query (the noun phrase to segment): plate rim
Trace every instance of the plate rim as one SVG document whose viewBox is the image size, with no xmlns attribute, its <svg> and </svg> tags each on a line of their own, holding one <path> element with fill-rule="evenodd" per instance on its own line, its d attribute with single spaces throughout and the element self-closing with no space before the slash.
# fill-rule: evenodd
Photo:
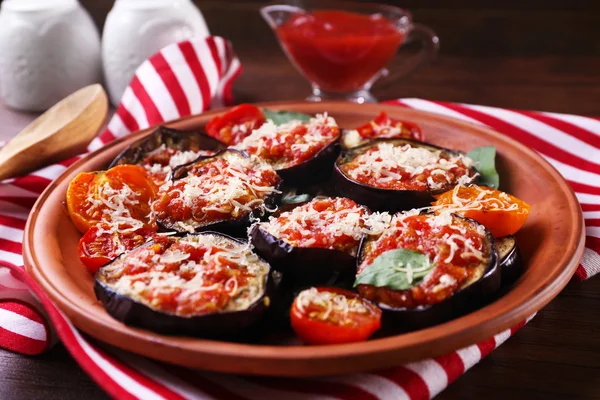
<svg viewBox="0 0 600 400">
<path fill-rule="evenodd" d="M 555 273 L 552 280 L 546 279 L 540 288 L 517 307 L 512 307 L 501 316 L 485 319 L 478 325 L 463 323 L 471 319 L 475 319 L 490 306 L 501 303 L 500 299 L 467 315 L 433 327 L 394 336 L 358 343 L 322 346 L 291 346 L 287 347 L 257 344 L 242 344 L 216 340 L 192 339 L 201 348 L 202 355 L 216 357 L 235 357 L 242 353 L 247 359 L 256 362 L 263 360 L 277 360 L 282 363 L 311 361 L 315 363 L 325 359 L 347 359 L 350 352 L 352 358 L 372 357 L 379 353 L 394 352 L 411 345 L 420 348 L 435 345 L 439 335 L 432 336 L 432 331 L 444 327 L 451 330 L 443 336 L 452 336 L 455 349 L 471 344 L 460 340 L 459 336 L 472 336 L 480 338 L 476 342 L 486 339 L 517 324 L 515 316 L 527 314 L 522 320 L 545 306 L 561 291 L 575 272 L 584 251 L 585 235 L 582 212 L 574 192 L 559 172 L 538 153 L 515 140 L 490 128 L 454 118 L 421 110 L 403 109 L 414 113 L 432 117 L 436 120 L 456 126 L 466 125 L 496 137 L 526 153 L 547 170 L 568 189 L 566 193 L 571 211 L 574 203 L 579 219 L 574 221 L 575 231 L 571 236 L 578 236 L 577 245 L 568 259 L 566 255 L 560 260 L 562 267 L 559 273 Z M 177 337 L 155 334 L 149 331 L 120 327 L 117 321 L 109 323 L 93 320 L 82 322 L 81 315 L 85 316 L 85 307 L 79 305 L 60 292 L 44 274 L 33 246 L 33 236 L 38 214 L 52 192 L 72 171 L 99 154 L 126 141 L 132 141 L 155 129 L 149 128 L 134 132 L 86 155 L 71 165 L 45 189 L 34 205 L 28 219 L 24 233 L 23 253 L 26 270 L 79 329 L 93 336 L 97 329 L 110 331 L 120 338 L 126 338 L 131 346 L 124 346 L 112 337 L 106 342 L 121 348 L 165 361 L 173 361 L 169 355 L 163 353 L 165 348 L 178 347 L 177 343 L 169 345 Z M 305 369 L 300 373 L 291 373 L 273 367 L 269 373 L 240 366 L 223 367 L 219 365 L 210 369 L 226 372 L 290 376 L 322 375 L 340 372 L 339 368 L 334 371 L 319 371 L 315 374 Z M 293 101 L 279 102 L 255 103 L 261 107 L 283 108 L 287 106 L 312 105 L 316 108 L 327 109 L 330 105 L 342 104 L 347 107 L 364 107 L 353 103 L 333 102 L 313 103 Z M 201 114 L 193 115 L 165 123 L 169 127 L 193 119 L 205 117 L 222 112 L 226 109 L 217 109 Z M 378 110 L 398 111 L 398 106 L 377 104 Z M 358 371 L 364 368 L 349 367 L 349 361 L 341 372 Z M 157 347 L 147 351 L 140 348 L 148 341 Z M 188 366 L 197 366 L 197 363 L 179 363 Z M 421 340 L 414 341 L 416 336 L 420 336 Z M 412 356 L 411 360 L 422 358 Z"/>
</svg>

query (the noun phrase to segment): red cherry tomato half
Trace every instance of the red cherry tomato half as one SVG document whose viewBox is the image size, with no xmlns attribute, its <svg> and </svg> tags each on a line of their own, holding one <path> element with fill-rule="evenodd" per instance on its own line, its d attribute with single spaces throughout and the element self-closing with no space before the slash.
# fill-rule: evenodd
<svg viewBox="0 0 600 400">
<path fill-rule="evenodd" d="M 119 233 L 113 232 L 109 232 L 110 227 L 106 225 L 102 226 L 94 226 L 87 231 L 80 240 L 78 250 L 80 259 L 92 274 L 95 274 L 99 268 L 105 265 L 124 252 L 132 249 L 144 243 L 154 232 L 153 230 L 141 230 L 134 232 Z"/>
<path fill-rule="evenodd" d="M 368 339 L 381 325 L 381 310 L 370 302 L 357 294 L 343 289 L 330 287 L 328 288 L 312 288 L 302 291 L 296 298 L 292 306 L 290 314 L 292 327 L 300 339 L 307 344 L 336 344 L 363 341 Z"/>
<path fill-rule="evenodd" d="M 415 123 L 390 118 L 385 112 L 381 112 L 377 118 L 364 125 L 357 128 L 357 130 L 362 138 L 401 138 L 412 139 L 422 141 L 423 139 L 423 135 L 421 130 Z"/>
<path fill-rule="evenodd" d="M 241 142 L 247 136 L 251 134 L 253 130 L 259 128 L 265 121 L 265 116 L 259 108 L 253 105 L 247 104 L 242 104 L 233 108 L 229 111 L 221 115 L 216 116 L 211 119 L 206 126 L 206 131 L 208 135 L 228 145 L 234 145 Z"/>
</svg>

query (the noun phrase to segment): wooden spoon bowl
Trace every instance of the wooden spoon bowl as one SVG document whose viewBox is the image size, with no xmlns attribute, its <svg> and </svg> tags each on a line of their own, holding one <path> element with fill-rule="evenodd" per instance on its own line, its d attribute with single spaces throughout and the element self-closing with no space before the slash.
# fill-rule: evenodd
<svg viewBox="0 0 600 400">
<path fill-rule="evenodd" d="M 42 166 L 65 159 L 83 152 L 92 139 L 96 136 L 106 119 L 108 111 L 108 102 L 106 93 L 100 84 L 95 84 L 83 88 L 65 98 L 44 113 L 25 128 L 0 150 L 0 181 L 5 179 L 24 174 Z"/>
</svg>

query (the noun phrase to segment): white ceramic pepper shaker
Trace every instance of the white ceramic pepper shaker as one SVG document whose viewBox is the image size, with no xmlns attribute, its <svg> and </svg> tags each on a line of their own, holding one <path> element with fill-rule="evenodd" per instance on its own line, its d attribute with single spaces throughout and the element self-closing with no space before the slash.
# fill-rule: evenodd
<svg viewBox="0 0 600 400">
<path fill-rule="evenodd" d="M 117 0 L 107 18 L 102 37 L 102 55 L 105 79 L 111 102 L 115 105 L 119 103 L 124 92 L 139 65 L 162 48 L 172 43 L 188 39 L 192 37 L 205 37 L 209 35 L 205 21 L 199 9 L 189 0 Z"/>
<path fill-rule="evenodd" d="M 81 88 L 101 81 L 100 38 L 99 33 L 90 17 L 77 0 L 3 0 L 0 6 L 0 95 L 6 105 L 16 109 L 34 111 L 46 110 L 61 99 Z"/>
</svg>

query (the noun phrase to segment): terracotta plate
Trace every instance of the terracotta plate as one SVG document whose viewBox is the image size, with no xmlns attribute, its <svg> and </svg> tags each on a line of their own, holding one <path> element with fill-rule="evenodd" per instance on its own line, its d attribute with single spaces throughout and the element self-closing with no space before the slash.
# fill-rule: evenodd
<svg viewBox="0 0 600 400">
<path fill-rule="evenodd" d="M 272 108 L 293 110 L 312 114 L 327 111 L 344 127 L 353 127 L 366 122 L 384 110 L 392 117 L 414 121 L 421 126 L 429 142 L 445 147 L 465 150 L 484 145 L 496 145 L 499 156 L 498 163 L 502 189 L 523 199 L 533 206 L 527 225 L 517 235 L 526 264 L 526 271 L 520 279 L 503 297 L 482 309 L 444 324 L 418 331 L 356 344 L 310 347 L 300 346 L 290 338 L 272 337 L 258 344 L 245 344 L 160 335 L 147 331 L 128 327 L 110 317 L 96 300 L 92 288 L 94 282 L 78 259 L 77 246 L 80 235 L 69 219 L 64 200 L 68 183 L 79 172 L 103 169 L 129 143 L 145 134 L 148 130 L 133 134 L 125 140 L 117 141 L 90 155 L 68 168 L 43 194 L 37 202 L 27 224 L 24 245 L 25 261 L 29 272 L 78 328 L 96 338 L 121 348 L 153 358 L 181 365 L 234 373 L 298 376 L 331 374 L 387 367 L 428 357 L 438 356 L 458 348 L 478 342 L 515 325 L 546 305 L 567 283 L 573 274 L 583 253 L 584 239 L 582 216 L 577 200 L 569 186 L 554 168 L 533 151 L 492 130 L 434 114 L 392 106 L 337 103 L 280 103 L 267 105 Z M 201 128 L 216 112 L 212 112 L 167 124 L 180 130 Z"/>
</svg>

